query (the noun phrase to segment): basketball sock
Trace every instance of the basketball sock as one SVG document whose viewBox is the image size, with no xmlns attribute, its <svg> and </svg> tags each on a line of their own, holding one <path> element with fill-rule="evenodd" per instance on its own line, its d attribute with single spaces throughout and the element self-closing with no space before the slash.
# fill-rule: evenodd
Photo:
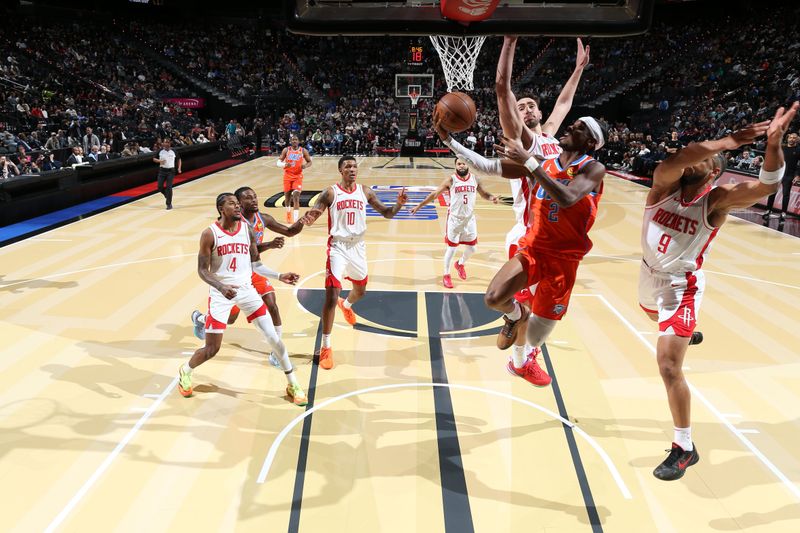
<svg viewBox="0 0 800 533">
<path fill-rule="evenodd" d="M 517 301 L 512 302 L 514 306 L 514 310 L 504 314 L 509 320 L 513 321 L 520 320 L 522 313 L 520 305 Z"/>
<path fill-rule="evenodd" d="M 187 362 L 183 364 L 182 369 L 185 374 L 191 374 L 191 373 L 193 369 L 190 367 L 188 362 Z"/>
<path fill-rule="evenodd" d="M 684 428 L 680 428 L 674 427 L 674 437 L 673 441 L 681 447 L 685 451 L 693 451 L 693 445 L 691 437 L 691 427 Z"/>
<path fill-rule="evenodd" d="M 462 256 L 459 261 L 459 263 L 463 266 L 466 262 L 476 251 L 476 247 L 471 245 L 465 247 Z"/>
<path fill-rule="evenodd" d="M 331 334 L 323 334 L 322 337 L 322 347 L 325 348 L 330 348 L 331 346 Z"/>
<path fill-rule="evenodd" d="M 293 369 L 289 371 L 285 371 L 285 374 L 290 385 L 299 385 L 296 375 L 294 371 L 294 367 Z"/>
<path fill-rule="evenodd" d="M 452 263 L 454 255 L 455 255 L 456 247 L 447 246 L 446 251 L 444 257 L 444 275 L 449 275 L 451 271 Z"/>
<path fill-rule="evenodd" d="M 342 304 L 345 309 L 351 309 L 352 305 L 346 297 L 343 301 L 343 304 Z"/>
<path fill-rule="evenodd" d="M 275 329 L 277 333 L 278 337 L 278 338 L 282 338 L 282 326 L 275 326 Z"/>
<path fill-rule="evenodd" d="M 293 210 L 293 222 L 297 222 L 299 218 L 299 210 Z"/>
<path fill-rule="evenodd" d="M 526 354 L 525 345 L 513 345 L 512 359 L 512 363 L 515 368 L 519 369 L 523 367 L 526 361 Z"/>
</svg>

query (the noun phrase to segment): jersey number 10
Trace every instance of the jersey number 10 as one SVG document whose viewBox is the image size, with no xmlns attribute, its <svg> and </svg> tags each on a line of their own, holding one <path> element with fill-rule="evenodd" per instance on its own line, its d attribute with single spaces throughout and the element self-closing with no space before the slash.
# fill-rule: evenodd
<svg viewBox="0 0 800 533">
<path fill-rule="evenodd" d="M 355 212 L 346 212 L 346 222 L 348 226 L 351 226 L 355 224 Z"/>
</svg>

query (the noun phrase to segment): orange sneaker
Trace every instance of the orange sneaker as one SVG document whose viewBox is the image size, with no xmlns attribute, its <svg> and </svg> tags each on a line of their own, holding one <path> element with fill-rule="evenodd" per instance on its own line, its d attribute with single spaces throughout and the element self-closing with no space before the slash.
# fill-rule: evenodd
<svg viewBox="0 0 800 533">
<path fill-rule="evenodd" d="M 337 305 L 340 310 L 341 310 L 346 321 L 349 325 L 354 326 L 356 323 L 356 315 L 352 309 L 348 309 L 344 307 L 344 299 L 339 297 Z"/>
<path fill-rule="evenodd" d="M 286 222 L 288 223 L 292 223 L 292 216 L 291 211 L 287 211 L 286 214 Z"/>
<path fill-rule="evenodd" d="M 334 364 L 332 354 L 332 348 L 328 347 L 321 347 L 319 354 L 319 366 L 324 369 L 329 370 L 333 368 Z"/>
<path fill-rule="evenodd" d="M 497 336 L 497 347 L 502 350 L 508 349 L 513 343 L 518 333 L 520 328 L 525 328 L 528 322 L 528 318 L 530 314 L 530 310 L 523 304 L 518 304 L 521 309 L 521 315 L 519 319 L 515 321 L 510 320 L 505 314 L 501 316 L 505 322 Z"/>
</svg>

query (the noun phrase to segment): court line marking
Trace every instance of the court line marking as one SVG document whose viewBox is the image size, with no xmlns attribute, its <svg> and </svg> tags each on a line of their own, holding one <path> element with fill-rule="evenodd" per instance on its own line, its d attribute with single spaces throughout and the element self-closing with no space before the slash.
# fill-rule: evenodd
<svg viewBox="0 0 800 533">
<path fill-rule="evenodd" d="M 279 447 L 290 431 L 298 424 L 311 414 L 338 401 L 361 394 L 391 389 L 433 387 L 445 387 L 483 393 L 511 400 L 533 408 L 568 426 L 585 440 L 598 454 L 606 465 L 624 498 L 629 499 L 633 498 L 620 473 L 604 449 L 590 436 L 583 430 L 570 421 L 550 410 L 530 401 L 516 397 L 510 394 L 483 388 L 466 385 L 449 383 L 417 382 L 411 383 L 390 384 L 370 387 L 353 391 L 334 397 L 314 406 L 298 416 L 286 425 L 277 436 L 270 447 L 257 479 L 257 484 L 264 484 Z"/>
<path fill-rule="evenodd" d="M 744 436 L 744 432 L 738 429 L 728 420 L 727 416 L 715 407 L 705 396 L 701 391 L 687 380 L 687 384 L 693 396 L 697 397 L 723 424 L 727 428 L 781 481 L 798 500 L 800 500 L 800 488 L 796 485 L 775 465 L 748 439 Z M 657 349 L 649 343 L 636 329 L 631 322 L 626 319 L 602 294 L 573 294 L 573 296 L 592 297 L 599 298 L 626 327 L 655 355 Z"/>
<path fill-rule="evenodd" d="M 765 283 L 788 288 L 800 290 L 800 286 L 780 283 L 760 278 L 717 271 L 705 269 L 702 271 L 717 275 L 725 276 L 752 281 Z M 586 256 L 593 257 L 599 257 L 617 259 L 632 262 L 641 262 L 641 259 L 632 259 L 627 257 L 599 254 L 593 254 L 591 253 Z"/>
<path fill-rule="evenodd" d="M 179 381 L 176 376 L 157 399 L 146 411 L 95 471 L 75 494 L 63 509 L 53 520 L 46 529 L 44 533 L 49 533 L 55 530 L 65 519 L 108 468 L 114 460 L 132 439 L 137 432 L 150 417 L 162 402 L 172 391 Z"/>
</svg>

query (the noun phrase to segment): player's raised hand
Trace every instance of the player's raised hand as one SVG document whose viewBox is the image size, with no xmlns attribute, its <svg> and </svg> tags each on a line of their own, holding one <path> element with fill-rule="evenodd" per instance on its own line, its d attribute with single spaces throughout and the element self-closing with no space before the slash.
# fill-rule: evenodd
<svg viewBox="0 0 800 533">
<path fill-rule="evenodd" d="M 577 44 L 576 67 L 578 69 L 582 69 L 586 67 L 589 62 L 590 58 L 590 46 L 588 45 L 584 47 L 581 39 L 577 37 Z"/>
<path fill-rule="evenodd" d="M 439 136 L 442 141 L 445 141 L 449 137 L 449 133 L 444 127 L 442 123 L 442 117 L 437 106 L 434 110 L 432 117 L 432 123 L 433 127 Z"/>
<path fill-rule="evenodd" d="M 299 279 L 300 276 L 298 274 L 290 272 L 280 274 L 279 279 L 282 282 L 291 285 L 295 285 Z"/>
<path fill-rule="evenodd" d="M 279 249 L 283 247 L 285 241 L 283 236 L 279 236 L 272 240 L 273 241 L 268 241 L 266 244 L 266 248 L 269 249 Z"/>
<path fill-rule="evenodd" d="M 800 102 L 795 101 L 787 111 L 784 107 L 780 107 L 777 111 L 773 119 L 770 123 L 766 133 L 768 139 L 768 143 L 780 145 L 789 126 L 797 113 Z"/>
<path fill-rule="evenodd" d="M 764 121 L 757 123 L 749 124 L 743 128 L 734 132 L 729 136 L 736 144 L 732 149 L 751 143 L 757 138 L 765 134 L 770 124 L 770 121 Z"/>
<path fill-rule="evenodd" d="M 520 139 L 510 139 L 504 135 L 500 135 L 502 145 L 495 144 L 493 146 L 496 152 L 502 156 L 512 160 L 521 164 L 524 164 L 530 156 L 529 152 L 525 150 Z"/>
<path fill-rule="evenodd" d="M 405 192 L 405 187 L 403 187 L 401 191 L 398 194 L 396 202 L 398 205 L 402 206 L 406 204 L 408 200 L 408 196 Z"/>
<path fill-rule="evenodd" d="M 239 286 L 235 285 L 227 285 L 223 284 L 219 290 L 225 298 L 231 300 L 236 296 Z"/>
</svg>

